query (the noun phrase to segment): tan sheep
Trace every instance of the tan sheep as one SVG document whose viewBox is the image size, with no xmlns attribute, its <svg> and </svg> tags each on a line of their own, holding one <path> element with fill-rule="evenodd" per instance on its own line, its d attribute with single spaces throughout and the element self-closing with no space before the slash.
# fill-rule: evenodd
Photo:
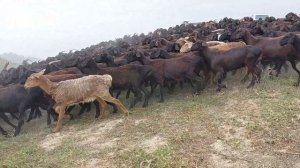
<svg viewBox="0 0 300 168">
<path fill-rule="evenodd" d="M 180 53 L 186 53 L 191 51 L 191 47 L 192 47 L 194 43 L 192 42 L 187 41 L 180 49 Z"/>
<path fill-rule="evenodd" d="M 224 42 L 218 41 L 209 41 L 205 43 L 207 44 L 206 45 L 209 47 L 215 46 L 223 44 L 226 44 Z"/>
<path fill-rule="evenodd" d="M 225 43 L 209 47 L 209 48 L 214 49 L 215 49 L 220 52 L 225 52 L 235 48 L 244 47 L 246 46 L 246 43 L 242 42 L 228 42 L 230 43 Z"/>
<path fill-rule="evenodd" d="M 128 115 L 128 111 L 126 108 L 119 100 L 114 98 L 110 95 L 109 90 L 112 84 L 112 77 L 109 75 L 93 75 L 85 76 L 81 78 L 68 80 L 59 82 L 52 82 L 46 77 L 40 73 L 36 73 L 38 74 L 33 74 L 26 80 L 25 84 L 25 88 L 39 87 L 43 90 L 49 95 L 50 95 L 55 102 L 54 107 L 55 111 L 59 114 L 57 125 L 53 132 L 58 132 L 62 128 L 63 120 L 65 113 L 65 109 L 69 106 L 81 103 L 85 103 L 90 102 L 96 100 L 100 103 L 101 113 L 101 118 L 105 118 L 108 114 L 105 110 L 106 110 L 107 105 L 106 101 L 114 104 L 122 111 Z"/>
</svg>

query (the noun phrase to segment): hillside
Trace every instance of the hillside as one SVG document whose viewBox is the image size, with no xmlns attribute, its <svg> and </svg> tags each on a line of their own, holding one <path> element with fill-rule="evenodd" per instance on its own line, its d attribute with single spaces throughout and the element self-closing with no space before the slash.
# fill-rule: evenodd
<svg viewBox="0 0 300 168">
<path fill-rule="evenodd" d="M 8 61 L 6 59 L 0 58 L 0 70 L 2 70 L 5 65 Z M 17 67 L 18 65 L 14 63 L 10 63 L 8 67 L 9 68 L 13 67 Z"/>
<path fill-rule="evenodd" d="M 32 62 L 34 61 L 38 61 L 38 59 L 36 58 L 30 57 L 26 57 L 22 55 L 20 55 L 13 53 L 2 53 L 4 54 L 0 54 L 0 58 L 2 58 L 9 61 L 10 62 L 18 65 L 22 64 L 23 61 L 28 59 Z"/>
<path fill-rule="evenodd" d="M 229 76 L 226 82 L 228 88 L 219 93 L 215 93 L 215 87 L 211 87 L 198 96 L 192 96 L 192 89 L 186 86 L 182 91 L 178 86 L 174 94 L 166 94 L 166 103 L 157 103 L 158 98 L 153 96 L 150 101 L 149 107 L 142 109 L 141 104 L 130 110 L 131 114 L 127 117 L 122 114 L 112 114 L 109 118 L 97 121 L 94 120 L 95 109 L 72 121 L 66 120 L 63 130 L 58 133 L 51 133 L 51 129 L 55 127 L 54 123 L 49 129 L 46 125 L 46 112 L 43 118 L 26 123 L 20 136 L 13 138 L 6 138 L 0 135 L 0 167 L 51 167 L 55 168 L 74 167 L 94 168 L 98 167 L 109 168 L 145 167 L 157 168 L 192 167 L 229 168 L 275 167 L 284 168 L 288 167 L 295 168 L 300 166 L 300 141 L 299 136 L 300 110 L 299 101 L 300 93 L 299 88 L 295 88 L 292 84 L 296 75 L 292 73 L 283 75 L 273 80 L 264 77 L 262 83 L 251 89 L 246 89 L 246 85 L 240 85 L 241 76 Z M 121 100 L 128 103 L 123 94 Z M 13 133 L 13 129 L 9 127 L 10 133 Z"/>
</svg>

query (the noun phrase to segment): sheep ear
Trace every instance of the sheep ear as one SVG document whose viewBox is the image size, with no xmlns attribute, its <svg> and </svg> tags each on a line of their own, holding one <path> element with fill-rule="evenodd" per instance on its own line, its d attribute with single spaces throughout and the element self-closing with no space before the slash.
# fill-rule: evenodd
<svg viewBox="0 0 300 168">
<path fill-rule="evenodd" d="M 142 53 L 141 52 L 137 52 L 136 55 L 136 57 L 140 58 L 141 56 L 142 58 Z"/>
<path fill-rule="evenodd" d="M 294 34 L 293 34 L 291 39 L 291 43 L 294 43 L 296 39 L 296 35 Z"/>
<path fill-rule="evenodd" d="M 178 51 L 180 50 L 179 44 L 175 43 L 175 50 Z"/>
<path fill-rule="evenodd" d="M 161 53 L 161 51 L 162 50 L 158 49 L 154 52 L 153 56 L 154 54 L 154 58 L 156 58 L 160 57 Z"/>
</svg>

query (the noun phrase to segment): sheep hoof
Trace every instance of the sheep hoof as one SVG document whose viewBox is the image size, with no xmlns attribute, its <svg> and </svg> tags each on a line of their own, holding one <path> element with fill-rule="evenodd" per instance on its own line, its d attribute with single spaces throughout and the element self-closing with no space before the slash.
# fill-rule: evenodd
<svg viewBox="0 0 300 168">
<path fill-rule="evenodd" d="M 217 88 L 216 91 L 219 92 L 221 91 L 221 88 Z"/>
<path fill-rule="evenodd" d="M 69 115 L 69 120 L 74 120 L 74 115 L 70 114 Z"/>
<path fill-rule="evenodd" d="M 200 95 L 200 91 L 196 91 L 192 94 L 195 96 Z"/>
<path fill-rule="evenodd" d="M 247 86 L 247 90 L 248 89 L 254 86 L 254 84 L 251 84 Z"/>
<path fill-rule="evenodd" d="M 242 80 L 241 81 L 242 84 L 246 82 L 246 79 L 244 79 Z"/>
<path fill-rule="evenodd" d="M 60 129 L 56 128 L 52 130 L 52 133 L 56 133 L 60 131 Z"/>
<path fill-rule="evenodd" d="M 99 118 L 95 118 L 94 122 L 93 123 L 99 122 L 100 119 Z"/>
<path fill-rule="evenodd" d="M 1 133 L 6 137 L 8 137 L 8 132 L 4 131 Z"/>
</svg>

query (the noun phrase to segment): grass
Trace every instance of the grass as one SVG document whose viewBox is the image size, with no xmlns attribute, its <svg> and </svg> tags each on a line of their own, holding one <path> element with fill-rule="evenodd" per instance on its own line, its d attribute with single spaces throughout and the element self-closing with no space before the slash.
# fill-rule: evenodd
<svg viewBox="0 0 300 168">
<path fill-rule="evenodd" d="M 168 146 L 163 146 L 158 149 L 152 153 L 149 154 L 142 150 L 137 150 L 126 153 L 120 156 L 121 162 L 120 167 L 122 164 L 122 162 L 129 163 L 129 165 L 134 165 L 134 167 L 144 167 L 161 168 L 178 167 L 182 166 L 181 164 L 176 161 L 173 155 L 173 151 L 174 152 L 172 148 Z"/>
<path fill-rule="evenodd" d="M 78 162 L 78 159 L 88 159 L 90 155 L 88 153 L 84 148 L 81 148 L 76 145 L 75 142 L 67 141 L 61 144 L 61 146 L 49 152 L 47 152 L 39 146 L 36 142 L 31 142 L 34 140 L 33 137 L 20 136 L 12 140 L 8 139 L 1 139 L 1 143 L 0 148 L 2 152 L 0 162 L 2 167 L 20 167 L 24 168 L 35 167 L 69 167 L 80 166 L 80 162 Z"/>
<path fill-rule="evenodd" d="M 99 121 L 93 121 L 94 113 L 87 113 L 73 121 L 66 121 L 62 132 L 58 134 L 50 134 L 50 128 L 45 127 L 45 119 L 37 120 L 25 125 L 20 136 L 13 138 L 0 137 L 0 167 L 109 167 L 227 167 L 294 167 L 300 160 L 298 156 L 286 156 L 278 155 L 275 151 L 282 150 L 294 152 L 300 152 L 299 124 L 300 114 L 300 93 L 299 88 L 294 88 L 293 83 L 296 78 L 295 73 L 283 74 L 278 78 L 271 80 L 265 77 L 260 84 L 251 89 L 246 89 L 246 85 L 240 85 L 241 76 L 228 76 L 225 82 L 228 88 L 223 90 L 219 93 L 215 93 L 215 87 L 210 87 L 197 96 L 191 94 L 193 89 L 186 85 L 183 90 L 177 88 L 173 94 L 166 94 L 166 103 L 157 103 L 158 99 L 154 96 L 149 103 L 149 107 L 143 109 L 140 104 L 131 111 L 131 116 L 125 117 L 121 114 L 113 114 L 107 119 Z M 48 146 L 55 146 L 50 151 L 42 145 L 45 141 L 50 142 Z M 128 104 L 129 100 L 121 99 Z"/>
</svg>

